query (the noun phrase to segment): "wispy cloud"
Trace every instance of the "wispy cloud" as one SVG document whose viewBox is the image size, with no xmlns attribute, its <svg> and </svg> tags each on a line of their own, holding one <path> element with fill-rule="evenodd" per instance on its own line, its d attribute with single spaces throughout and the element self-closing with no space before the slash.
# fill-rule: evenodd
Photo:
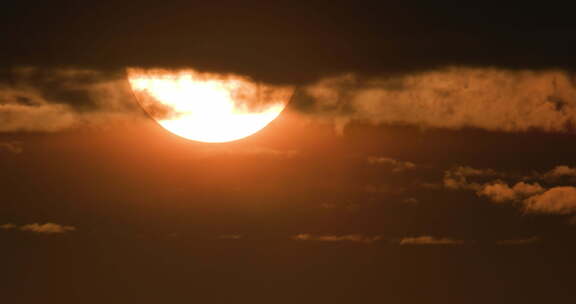
<svg viewBox="0 0 576 304">
<path fill-rule="evenodd" d="M 399 160 L 387 157 L 380 157 L 372 156 L 367 158 L 368 164 L 383 166 L 389 168 L 394 172 L 401 172 L 417 168 L 416 165 L 412 162 Z"/>
<path fill-rule="evenodd" d="M 0 225 L 0 229 L 5 230 L 9 230 L 16 229 L 17 227 L 16 225 L 9 223 L 5 224 Z"/>
<path fill-rule="evenodd" d="M 367 243 L 371 243 L 382 240 L 382 236 L 368 236 L 360 234 L 331 235 L 318 235 L 303 233 L 291 237 L 291 239 L 299 241 L 309 241 L 332 242 L 350 242 Z"/>
<path fill-rule="evenodd" d="M 495 177 L 501 174 L 492 169 L 478 169 L 466 166 L 459 166 L 448 170 L 445 172 L 443 182 L 445 187 L 451 189 L 461 189 L 476 190 L 480 190 L 481 186 L 478 182 L 470 182 L 469 178 L 476 177 L 476 178 Z"/>
<path fill-rule="evenodd" d="M 18 226 L 10 223 L 6 224 L 0 225 L 0 229 L 7 230 L 17 230 L 41 234 L 63 234 L 69 232 L 76 231 L 76 227 L 72 226 L 62 225 L 48 222 L 43 224 L 37 223 L 29 224 Z"/>
<path fill-rule="evenodd" d="M 442 237 L 441 238 L 432 236 L 419 236 L 415 237 L 406 237 L 399 240 L 399 245 L 461 245 L 466 242 L 462 240 L 458 240 L 450 238 Z"/>
</svg>

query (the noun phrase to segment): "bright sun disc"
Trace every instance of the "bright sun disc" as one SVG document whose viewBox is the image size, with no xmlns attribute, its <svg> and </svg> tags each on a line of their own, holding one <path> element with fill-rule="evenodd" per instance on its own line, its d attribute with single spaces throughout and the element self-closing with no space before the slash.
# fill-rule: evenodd
<svg viewBox="0 0 576 304">
<path fill-rule="evenodd" d="M 191 70 L 176 71 L 127 69 L 128 79 L 139 102 L 147 113 L 163 127 L 172 133 L 191 140 L 214 143 L 233 141 L 252 135 L 263 128 L 281 114 L 293 92 L 292 88 L 263 85 L 242 76 L 201 73 Z"/>
</svg>

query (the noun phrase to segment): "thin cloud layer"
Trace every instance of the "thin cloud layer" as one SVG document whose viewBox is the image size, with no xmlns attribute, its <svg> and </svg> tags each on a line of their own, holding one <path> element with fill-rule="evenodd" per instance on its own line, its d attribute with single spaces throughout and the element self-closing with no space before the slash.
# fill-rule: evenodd
<svg viewBox="0 0 576 304">
<path fill-rule="evenodd" d="M 391 169 L 394 172 L 401 172 L 417 168 L 414 163 L 408 161 L 404 161 L 386 157 L 377 157 L 373 156 L 368 158 L 368 163 L 374 165 L 384 166 Z"/>
<path fill-rule="evenodd" d="M 320 115 L 335 122 L 337 128 L 340 132 L 348 122 L 356 121 L 387 125 L 411 125 L 423 127 L 458 129 L 469 127 L 493 131 L 518 132 L 536 129 L 548 132 L 561 132 L 572 131 L 576 120 L 576 83 L 573 75 L 562 71 L 521 71 L 486 68 L 465 68 L 451 67 L 404 76 L 393 76 L 385 78 L 364 79 L 352 74 L 324 79 L 300 90 L 294 98 L 295 105 L 306 112 Z"/>
<path fill-rule="evenodd" d="M 0 229 L 5 230 L 9 230 L 16 229 L 17 227 L 16 225 L 9 223 L 5 224 L 0 225 Z"/>
<path fill-rule="evenodd" d="M 7 230 L 17 230 L 41 234 L 62 234 L 74 231 L 76 231 L 76 227 L 72 226 L 62 225 L 48 222 L 43 224 L 37 223 L 29 224 L 18 226 L 10 223 L 6 224 L 0 225 L 0 229 Z"/>
<path fill-rule="evenodd" d="M 466 243 L 463 241 L 450 238 L 441 238 L 430 236 L 419 236 L 417 237 L 407 237 L 400 240 L 399 243 L 401 245 L 460 245 Z"/>
<path fill-rule="evenodd" d="M 383 239 L 379 236 L 367 236 L 359 234 L 334 235 L 315 235 L 306 233 L 302 233 L 291 237 L 291 239 L 299 241 L 309 241 L 332 242 L 349 242 L 368 243 L 372 243 Z"/>
</svg>

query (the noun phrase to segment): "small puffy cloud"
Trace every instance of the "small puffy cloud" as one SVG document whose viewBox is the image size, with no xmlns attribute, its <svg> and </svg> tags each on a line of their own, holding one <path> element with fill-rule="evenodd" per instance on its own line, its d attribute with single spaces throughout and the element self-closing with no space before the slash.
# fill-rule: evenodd
<svg viewBox="0 0 576 304">
<path fill-rule="evenodd" d="M 446 171 L 444 175 L 443 183 L 446 188 L 457 190 L 456 189 L 478 190 L 482 187 L 479 183 L 475 182 L 470 182 L 469 179 L 473 177 L 480 178 L 484 177 L 497 176 L 501 174 L 491 169 L 478 169 L 466 166 L 459 166 Z"/>
<path fill-rule="evenodd" d="M 400 172 L 409 170 L 417 168 L 415 167 L 417 166 L 413 163 L 408 161 L 403 161 L 391 158 L 385 157 L 369 157 L 368 159 L 368 163 L 374 165 L 378 165 L 385 166 L 389 168 L 394 172 Z"/>
<path fill-rule="evenodd" d="M 457 168 L 446 171 L 444 177 L 444 184 L 446 188 L 455 189 L 474 190 L 478 196 L 487 197 L 492 201 L 500 203 L 505 202 L 513 202 L 521 206 L 526 213 L 565 214 L 569 214 L 576 213 L 576 187 L 572 186 L 558 186 L 547 188 L 536 182 L 530 183 L 523 181 L 518 182 L 512 186 L 501 180 L 497 180 L 486 182 L 485 181 L 486 177 L 494 176 L 503 177 L 514 177 L 514 175 L 500 173 L 490 169 L 484 170 L 476 169 L 468 167 L 457 167 Z M 537 173 L 529 177 L 521 177 L 517 175 L 514 178 L 526 180 L 530 179 L 545 180 L 547 184 L 552 182 L 563 176 L 568 176 L 572 177 L 576 176 L 576 169 L 566 166 L 558 166 L 553 169 L 543 174 Z M 477 180 L 483 177 L 485 182 L 480 181 L 470 182 L 471 177 L 475 177 Z"/>
<path fill-rule="evenodd" d="M 303 233 L 291 237 L 291 239 L 299 241 L 309 241 L 332 242 L 351 242 L 368 243 L 372 243 L 378 241 L 383 238 L 379 236 L 367 236 L 359 234 L 334 235 L 316 235 Z"/>
<path fill-rule="evenodd" d="M 576 212 L 576 187 L 568 186 L 564 186 L 560 187 L 554 187 L 541 194 L 530 197 L 523 201 L 524 210 L 529 213 L 565 214 L 568 214 Z"/>
<path fill-rule="evenodd" d="M 548 172 L 544 174 L 544 178 L 547 179 L 551 180 L 555 180 L 562 177 L 567 176 L 573 177 L 576 176 L 576 168 L 569 167 L 569 166 L 562 165 L 556 167 Z"/>
<path fill-rule="evenodd" d="M 34 223 L 25 225 L 19 227 L 20 230 L 25 231 L 42 234 L 61 234 L 77 230 L 72 226 L 61 225 L 53 223 L 48 223 L 42 224 Z"/>
<path fill-rule="evenodd" d="M 537 183 L 531 184 L 523 182 L 518 183 L 512 187 L 507 184 L 500 181 L 495 182 L 483 185 L 477 193 L 480 196 L 485 196 L 489 198 L 495 202 L 501 202 L 517 200 L 525 198 L 537 194 L 544 192 L 545 190 L 541 185 Z"/>
<path fill-rule="evenodd" d="M 534 244 L 540 242 L 540 238 L 535 236 L 534 237 L 518 239 L 514 239 L 497 241 L 497 244 L 500 245 L 525 245 Z"/>
<path fill-rule="evenodd" d="M 403 200 L 404 203 L 414 205 L 414 204 L 418 204 L 419 203 L 418 199 L 411 197 L 412 198 L 407 198 Z"/>
<path fill-rule="evenodd" d="M 0 142 L 0 152 L 5 151 L 14 154 L 19 154 L 23 152 L 22 142 L 13 141 L 9 141 L 11 142 Z"/>
<path fill-rule="evenodd" d="M 399 243 L 401 245 L 460 245 L 465 243 L 465 241 L 448 238 L 439 238 L 431 236 L 419 236 L 417 237 L 407 237 L 400 240 Z"/>
</svg>

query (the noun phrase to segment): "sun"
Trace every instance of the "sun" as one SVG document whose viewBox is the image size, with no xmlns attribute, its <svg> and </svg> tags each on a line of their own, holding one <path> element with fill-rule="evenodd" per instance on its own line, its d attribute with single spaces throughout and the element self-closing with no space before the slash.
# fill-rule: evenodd
<svg viewBox="0 0 576 304">
<path fill-rule="evenodd" d="M 192 140 L 210 143 L 215 143 L 233 141 L 252 135 L 262 129 L 279 116 L 286 106 L 293 92 L 293 88 L 260 84 L 247 77 L 229 74 L 225 75 L 198 72 L 190 69 L 174 71 L 154 69 L 148 70 L 131 68 L 127 70 L 128 79 L 132 89 L 138 101 L 145 111 L 165 129 L 179 136 Z"/>
</svg>

